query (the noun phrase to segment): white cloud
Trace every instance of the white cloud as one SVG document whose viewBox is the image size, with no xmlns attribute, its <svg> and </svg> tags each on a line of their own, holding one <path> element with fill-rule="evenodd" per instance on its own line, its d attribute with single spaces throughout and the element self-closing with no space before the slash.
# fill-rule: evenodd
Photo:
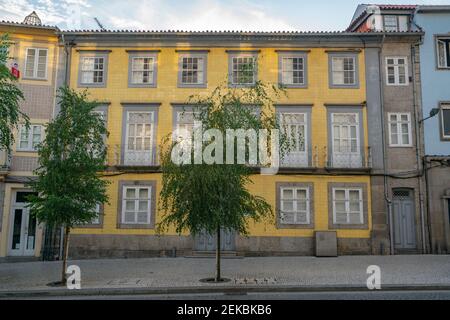
<svg viewBox="0 0 450 320">
<path fill-rule="evenodd" d="M 357 0 L 331 5 L 329 0 L 315 0 L 312 4 L 283 0 L 272 3 L 256 0 L 108 0 L 0 0 L 0 20 L 22 21 L 26 15 L 35 10 L 45 25 L 58 25 L 62 29 L 94 29 L 98 27 L 94 20 L 96 16 L 107 29 L 180 30 L 202 31 L 207 30 L 278 31 L 307 30 L 334 30 L 346 25 L 347 21 L 342 22 L 344 14 L 349 15 L 356 7 Z M 443 4 L 449 0 L 385 0 L 389 2 Z"/>
<path fill-rule="evenodd" d="M 59 25 L 63 24 L 65 27 L 67 21 L 74 21 L 81 18 L 84 14 L 83 11 L 91 6 L 84 0 L 61 0 L 57 1 L 49 0 L 15 0 L 14 2 L 6 0 L 0 0 L 0 12 L 1 16 L 0 19 L 5 20 L 9 20 L 21 22 L 27 15 L 33 11 L 36 11 L 44 24 L 49 25 Z M 79 13 L 79 17 L 68 16 L 69 14 L 73 14 L 74 10 L 69 10 L 72 8 L 78 8 L 74 11 Z"/>
<path fill-rule="evenodd" d="M 12 2 L 8 0 L 0 0 L 0 19 L 20 21 L 33 10 L 37 12 L 44 24 L 57 25 L 63 29 L 86 28 L 98 28 L 93 19 L 97 16 L 106 28 L 115 29 L 192 30 L 261 30 L 265 31 L 274 30 L 294 30 L 295 28 L 277 17 L 271 15 L 265 7 L 245 0 L 230 0 L 226 1 L 212 0 L 192 0 L 188 2 L 161 0 L 133 0 L 125 1 L 103 0 L 92 1 L 84 0 L 63 0 L 59 1 L 45 0 L 16 0 Z"/>
</svg>

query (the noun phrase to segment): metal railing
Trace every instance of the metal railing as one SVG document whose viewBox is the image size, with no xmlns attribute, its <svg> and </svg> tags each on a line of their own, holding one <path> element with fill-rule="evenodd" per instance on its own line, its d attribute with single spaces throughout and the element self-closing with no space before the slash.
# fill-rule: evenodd
<svg viewBox="0 0 450 320">
<path fill-rule="evenodd" d="M 11 157 L 6 150 L 0 150 L 0 173 L 5 173 L 9 171 L 11 163 Z"/>
<path fill-rule="evenodd" d="M 308 147 L 306 151 L 302 152 L 291 151 L 284 155 L 282 159 L 280 159 L 280 167 L 287 168 L 317 168 L 319 165 L 319 154 L 317 145 L 312 147 Z"/>
<path fill-rule="evenodd" d="M 329 149 L 326 147 L 312 146 L 305 152 L 290 152 L 280 160 L 280 168 L 320 168 L 345 169 L 370 169 L 372 165 L 371 147 L 360 147 L 356 149 L 352 148 Z M 108 146 L 108 152 L 107 163 L 111 166 L 132 166 L 141 167 L 158 165 L 158 156 L 156 148 L 153 146 L 151 150 L 137 150 L 130 148 L 126 145 L 118 144 L 120 145 L 112 145 Z"/>
<path fill-rule="evenodd" d="M 156 159 L 155 148 L 152 146 L 150 150 L 146 150 L 135 148 L 131 148 L 126 145 L 120 144 L 118 145 L 113 145 L 108 147 L 108 165 L 115 166 L 152 166 L 156 165 Z"/>
<path fill-rule="evenodd" d="M 372 166 L 372 162 L 371 147 L 358 147 L 360 148 L 345 147 L 333 148 L 330 150 L 325 147 L 324 150 L 324 159 L 326 159 L 326 168 L 359 169 L 370 169 Z"/>
</svg>

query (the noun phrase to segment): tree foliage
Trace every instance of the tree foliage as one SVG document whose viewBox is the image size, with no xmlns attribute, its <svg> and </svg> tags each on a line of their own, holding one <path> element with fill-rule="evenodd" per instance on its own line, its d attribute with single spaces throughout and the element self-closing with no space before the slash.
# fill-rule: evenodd
<svg viewBox="0 0 450 320">
<path fill-rule="evenodd" d="M 233 164 L 207 164 L 203 162 L 199 164 L 187 163 L 177 164 L 172 161 L 171 154 L 176 143 L 169 143 L 172 137 L 167 136 L 161 145 L 162 185 L 160 196 L 160 206 L 165 213 L 158 227 L 161 232 L 174 225 L 177 232 L 188 231 L 194 235 L 204 230 L 212 234 L 219 229 L 232 230 L 244 235 L 248 235 L 248 224 L 250 220 L 257 221 L 273 217 L 272 206 L 263 198 L 248 191 L 248 186 L 253 183 L 251 177 L 255 172 L 255 168 L 246 164 L 238 164 L 235 151 Z M 231 89 L 223 85 L 216 88 L 208 95 L 199 95 L 190 97 L 188 103 L 193 106 L 196 121 L 202 124 L 203 130 L 216 129 L 225 137 L 227 129 L 253 129 L 257 131 L 261 129 L 280 129 L 273 108 L 274 100 L 284 92 L 279 89 L 258 81 L 254 86 L 244 89 Z M 280 142 L 281 150 L 288 150 L 287 138 L 281 133 Z M 202 151 L 207 150 L 209 143 L 216 138 L 202 144 Z M 225 139 L 215 142 L 224 144 L 223 150 L 226 150 Z M 192 149 L 192 159 L 196 156 Z M 223 155 L 223 163 L 225 163 L 225 151 Z M 248 151 L 246 149 L 246 159 L 248 159 Z"/>
<path fill-rule="evenodd" d="M 108 133 L 103 119 L 100 114 L 93 112 L 98 105 L 97 101 L 88 101 L 86 92 L 78 93 L 71 89 L 64 87 L 59 90 L 58 95 L 60 110 L 58 114 L 46 127 L 46 135 L 44 141 L 38 145 L 39 166 L 35 171 L 36 179 L 30 182 L 31 188 L 39 194 L 30 198 L 31 212 L 36 215 L 38 220 L 54 226 L 64 226 L 70 228 L 80 224 L 88 223 L 97 216 L 96 205 L 109 201 L 106 192 L 107 181 L 101 178 L 100 173 L 105 169 L 106 157 L 105 137 Z"/>
<path fill-rule="evenodd" d="M 7 66 L 7 62 L 9 58 L 8 53 L 10 45 L 9 36 L 5 34 L 0 37 L 0 150 L 7 150 L 9 153 L 14 142 L 14 129 L 17 129 L 20 121 L 23 120 L 26 126 L 29 127 L 29 120 L 27 115 L 20 111 L 19 106 L 20 101 L 24 99 L 23 94 L 17 84 L 17 80 L 11 73 Z"/>
</svg>

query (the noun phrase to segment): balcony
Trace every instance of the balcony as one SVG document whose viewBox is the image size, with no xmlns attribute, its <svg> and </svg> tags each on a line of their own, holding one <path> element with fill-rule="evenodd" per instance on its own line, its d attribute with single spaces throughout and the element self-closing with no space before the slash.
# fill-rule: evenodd
<svg viewBox="0 0 450 320">
<path fill-rule="evenodd" d="M 318 146 L 308 148 L 306 151 L 301 152 L 297 151 L 291 151 L 282 158 L 284 159 L 280 159 L 280 168 L 285 171 L 294 170 L 307 170 L 316 169 L 319 165 L 319 157 Z"/>
<path fill-rule="evenodd" d="M 326 161 L 325 168 L 328 170 L 338 170 L 361 171 L 369 171 L 372 166 L 372 162 L 371 147 L 344 147 L 340 146 L 339 148 L 335 148 L 331 151 L 324 147 L 324 158 Z"/>
<path fill-rule="evenodd" d="M 118 145 L 113 145 L 108 147 L 109 151 L 108 154 L 108 165 L 111 166 L 123 169 L 131 169 L 140 171 L 144 169 L 153 171 L 158 167 L 156 163 L 156 151 L 154 147 L 147 147 L 137 148 L 134 146 L 123 145 L 122 144 Z"/>
<path fill-rule="evenodd" d="M 0 177 L 2 177 L 6 175 L 9 171 L 10 167 L 11 159 L 10 155 L 4 150 L 0 150 Z"/>
<path fill-rule="evenodd" d="M 280 159 L 280 172 L 299 172 L 330 171 L 341 172 L 351 172 L 364 173 L 370 171 L 372 164 L 371 147 L 349 148 L 343 148 L 330 152 L 327 147 L 311 146 L 306 152 L 291 152 Z M 158 155 L 155 147 L 143 149 L 133 149 L 126 145 L 113 145 L 108 147 L 108 165 L 117 169 L 126 171 L 151 172 L 159 171 Z"/>
</svg>

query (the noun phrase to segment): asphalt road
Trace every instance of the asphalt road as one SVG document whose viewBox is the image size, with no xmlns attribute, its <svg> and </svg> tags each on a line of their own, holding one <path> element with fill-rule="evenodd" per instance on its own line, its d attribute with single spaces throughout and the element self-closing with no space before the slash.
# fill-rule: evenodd
<svg viewBox="0 0 450 320">
<path fill-rule="evenodd" d="M 51 299 L 58 300 L 450 300 L 450 291 L 445 290 L 425 291 L 404 291 L 356 291 L 318 292 L 264 293 L 232 294 L 223 294 L 219 293 L 211 294 L 182 294 L 160 295 L 124 295 L 92 296 L 71 296 L 51 297 Z M 44 297 L 32 297 L 31 300 L 38 300 L 49 299 Z"/>
</svg>

